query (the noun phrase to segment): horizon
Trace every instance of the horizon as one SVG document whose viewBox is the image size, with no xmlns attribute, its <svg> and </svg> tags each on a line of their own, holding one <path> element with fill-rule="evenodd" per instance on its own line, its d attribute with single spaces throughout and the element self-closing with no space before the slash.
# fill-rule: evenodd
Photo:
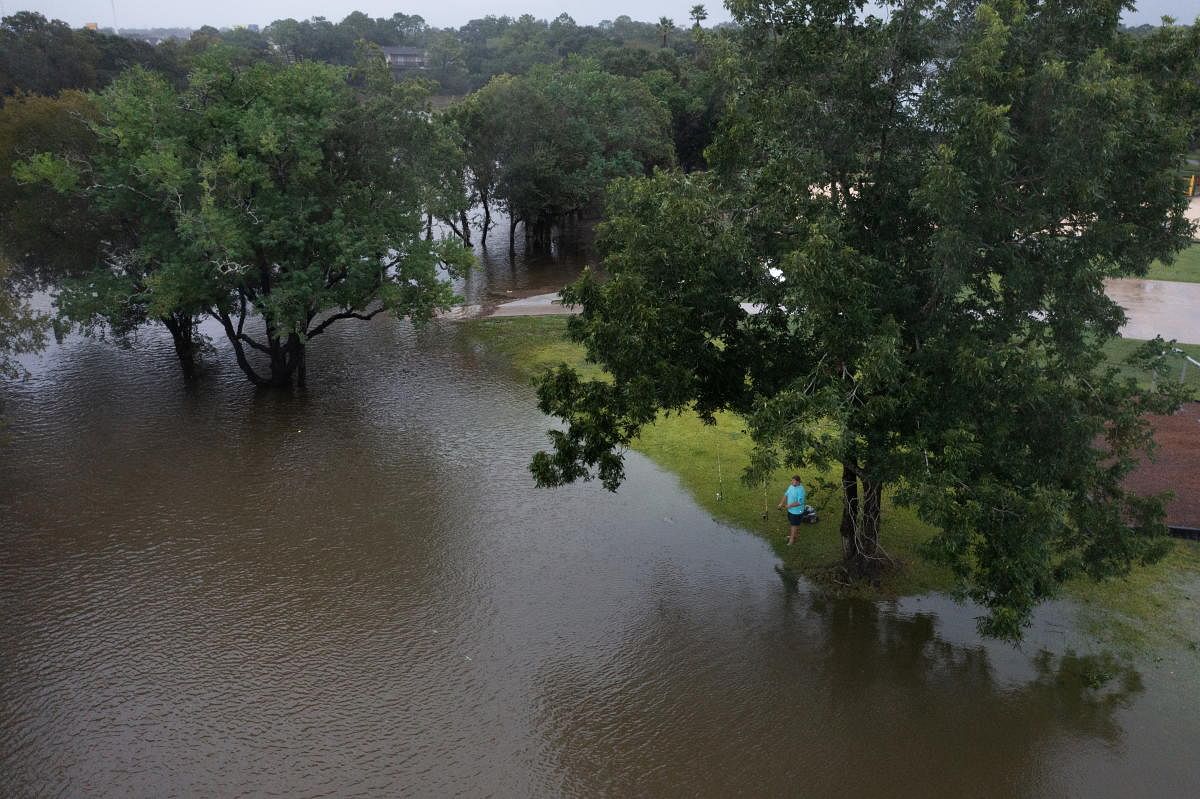
<svg viewBox="0 0 1200 799">
<path fill-rule="evenodd" d="M 151 0 L 46 0 L 32 3 L 0 1 L 0 17 L 23 11 L 35 11 L 51 19 L 59 19 L 76 29 L 93 22 L 101 29 L 132 30 L 162 28 L 199 28 L 207 24 L 220 29 L 254 25 L 265 27 L 273 21 L 290 18 L 300 20 L 322 17 L 337 23 L 356 10 L 375 18 L 387 18 L 396 13 L 417 14 L 433 27 L 458 29 L 470 21 L 488 16 L 518 16 L 528 13 L 539 19 L 551 20 L 565 12 L 581 25 L 593 25 L 625 15 L 642 22 L 656 22 L 659 17 L 668 16 L 683 28 L 687 25 L 691 2 L 669 2 L 601 4 L 573 0 L 569 2 L 499 0 L 483 12 L 478 3 L 451 0 L 435 3 L 424 0 L 399 9 L 396 3 L 367 0 L 363 2 L 326 2 L 322 0 L 300 0 L 296 2 L 269 0 L 251 3 L 216 0 L 202 4 L 171 4 L 167 7 Z M 1122 16 L 1124 25 L 1159 24 L 1163 16 L 1173 16 L 1178 23 L 1189 24 L 1197 19 L 1190 0 L 1149 0 Z M 708 15 L 705 27 L 729 21 L 733 18 L 723 4 L 705 4 Z M 252 5 L 256 10 L 250 14 L 245 10 Z"/>
</svg>

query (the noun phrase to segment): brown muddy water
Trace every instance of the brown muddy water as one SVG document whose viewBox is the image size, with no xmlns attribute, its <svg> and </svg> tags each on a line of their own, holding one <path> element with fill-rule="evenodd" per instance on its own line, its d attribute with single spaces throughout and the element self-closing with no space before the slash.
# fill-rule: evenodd
<svg viewBox="0 0 1200 799">
<path fill-rule="evenodd" d="M 594 230 L 593 225 L 583 222 L 556 229 L 549 251 L 528 250 L 519 229 L 511 251 L 508 246 L 508 219 L 501 211 L 493 211 L 495 225 L 489 234 L 486 247 L 481 242 L 477 230 L 473 231 L 474 268 L 454 285 L 467 304 L 489 306 L 519 298 L 556 291 L 579 276 L 585 266 L 596 261 L 593 252 Z"/>
<path fill-rule="evenodd" d="M 781 579 L 772 549 L 755 536 L 713 521 L 666 472 L 631 454 L 627 484 L 614 496 L 593 483 L 552 491 L 533 489 L 525 466 L 547 429 L 528 386 L 464 340 L 461 327 L 445 322 L 417 334 L 405 324 L 379 318 L 370 325 L 346 326 L 313 344 L 306 393 L 264 393 L 244 384 L 223 347 L 202 384 L 187 390 L 177 378 L 168 340 L 150 333 L 131 351 L 77 339 L 30 362 L 33 378 L 4 391 L 9 436 L 0 465 L 0 797 L 513 796 L 1189 797 L 1200 793 L 1200 688 L 1191 654 L 1133 663 L 1113 659 L 1073 629 L 1070 607 L 1049 605 L 1021 649 L 982 640 L 973 632 L 975 610 L 936 596 L 878 603 L 824 598 L 802 581 Z"/>
</svg>

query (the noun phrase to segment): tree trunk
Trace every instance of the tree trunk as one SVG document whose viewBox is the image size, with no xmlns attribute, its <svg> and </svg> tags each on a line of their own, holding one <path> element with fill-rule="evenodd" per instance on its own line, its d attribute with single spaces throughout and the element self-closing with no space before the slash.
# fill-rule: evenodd
<svg viewBox="0 0 1200 799">
<path fill-rule="evenodd" d="M 301 388 L 306 387 L 306 346 L 302 340 L 298 337 L 294 337 L 293 352 L 293 356 L 297 376 L 296 385 Z"/>
<path fill-rule="evenodd" d="M 438 218 L 441 222 L 450 228 L 451 232 L 461 240 L 468 247 L 471 245 L 469 221 L 465 218 L 465 213 L 457 222 L 453 216 Z"/>
<path fill-rule="evenodd" d="M 470 247 L 472 246 L 470 229 L 470 225 L 467 212 L 466 210 L 460 210 L 460 219 L 462 234 L 462 238 L 465 246 Z"/>
<path fill-rule="evenodd" d="M 859 514 L 859 504 L 858 483 L 856 474 L 851 466 L 843 464 L 841 482 L 843 494 L 843 510 L 840 528 L 843 561 L 849 563 L 856 548 L 854 540 Z"/>
<path fill-rule="evenodd" d="M 175 351 L 185 380 L 190 381 L 196 377 L 197 369 L 197 346 L 195 337 L 196 319 L 189 315 L 176 313 L 160 319 L 167 328 L 172 336 Z"/>
<path fill-rule="evenodd" d="M 510 252 L 515 252 L 515 231 L 520 218 L 511 215 L 509 222 L 509 248 Z"/>
<path fill-rule="evenodd" d="M 531 225 L 527 222 L 525 226 L 526 240 L 532 249 L 539 251 L 550 251 L 552 243 L 553 220 L 548 220 L 543 216 Z"/>
<path fill-rule="evenodd" d="M 269 339 L 270 355 L 270 376 L 266 384 L 273 387 L 286 387 L 292 384 L 293 375 L 296 374 L 303 361 L 304 351 L 304 346 L 299 337 L 294 333 L 289 333 L 286 340 L 282 341 L 274 335 Z"/>
<path fill-rule="evenodd" d="M 842 480 L 843 502 L 843 513 L 840 528 L 844 569 L 849 580 L 866 580 L 877 583 L 883 571 L 885 558 L 879 546 L 879 540 L 882 517 L 882 482 L 858 476 L 862 473 L 855 464 L 843 464 Z M 860 478 L 862 485 L 861 496 L 859 489 Z"/>
<path fill-rule="evenodd" d="M 299 385 L 303 386 L 306 378 L 305 347 L 298 335 L 290 334 L 284 342 L 267 326 L 266 337 L 267 345 L 255 344 L 241 334 L 240 323 L 236 328 L 229 314 L 222 311 L 218 316 L 233 347 L 238 365 L 249 380 L 256 386 L 280 388 L 290 386 L 294 374 L 298 375 Z M 247 343 L 267 356 L 269 373 L 265 376 L 259 373 L 250 362 L 245 351 Z"/>
<path fill-rule="evenodd" d="M 482 190 L 479 193 L 481 202 L 483 207 L 483 218 L 481 234 L 481 245 L 486 247 L 486 241 L 488 233 L 492 224 L 490 210 L 490 199 L 486 191 Z"/>
<path fill-rule="evenodd" d="M 882 482 L 863 479 L 864 492 L 861 529 L 858 538 L 859 546 L 857 554 L 857 574 L 874 582 L 878 580 L 883 570 L 882 554 L 879 548 L 879 539 L 882 511 L 881 505 L 882 495 Z"/>
<path fill-rule="evenodd" d="M 426 212 L 426 224 L 425 237 L 426 241 L 431 241 L 433 238 L 432 225 L 433 217 L 431 212 Z"/>
</svg>

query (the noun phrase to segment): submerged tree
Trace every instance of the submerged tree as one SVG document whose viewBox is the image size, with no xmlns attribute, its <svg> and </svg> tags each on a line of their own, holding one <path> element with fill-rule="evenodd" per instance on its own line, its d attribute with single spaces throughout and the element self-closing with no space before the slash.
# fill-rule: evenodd
<svg viewBox="0 0 1200 799">
<path fill-rule="evenodd" d="M 0 380 L 17 378 L 24 372 L 15 358 L 21 355 L 39 351 L 45 344 L 49 321 L 48 317 L 32 308 L 21 296 L 12 284 L 9 263 L 0 256 Z"/>
<path fill-rule="evenodd" d="M 488 91 L 474 92 L 445 113 L 461 139 L 467 185 L 472 199 L 481 206 L 480 237 L 482 244 L 486 247 L 488 235 L 492 227 L 492 206 L 495 201 L 500 169 L 501 142 L 508 117 L 501 105 L 504 101 L 505 92 L 499 88 L 499 82 Z"/>
<path fill-rule="evenodd" d="M 156 74 L 134 69 L 100 96 L 99 153 L 86 165 L 44 155 L 28 162 L 25 172 L 86 196 L 100 213 L 116 216 L 127 231 L 84 283 L 66 291 L 59 302 L 78 318 L 95 299 L 94 319 L 159 319 L 170 329 L 186 374 L 194 358 L 197 319 L 208 314 L 219 321 L 247 378 L 256 385 L 281 386 L 304 381 L 307 342 L 343 319 L 370 319 L 385 311 L 423 321 L 452 302 L 452 293 L 438 269 L 465 265 L 467 255 L 459 245 L 422 240 L 422 208 L 446 170 L 429 155 L 444 152 L 418 86 L 396 84 L 383 66 L 371 60 L 353 77 L 343 68 L 313 63 L 235 65 L 218 49 L 201 58 L 185 89 L 177 91 Z"/>
<path fill-rule="evenodd" d="M 1077 574 L 1104 579 L 1165 552 L 1161 502 L 1129 494 L 1121 484 L 1150 435 L 1142 414 L 1169 409 L 1178 398 L 1167 391 L 1147 392 L 1102 366 L 1101 345 L 1119 329 L 1124 314 L 1102 291 L 1106 274 L 1143 274 L 1152 260 L 1185 246 L 1190 231 L 1174 176 L 1187 132 L 1140 74 L 1111 57 L 1122 3 L 895 2 L 884 21 L 851 0 L 770 3 L 746 1 L 730 4 L 741 30 L 740 88 L 710 157 L 714 173 L 626 181 L 611 190 L 610 218 L 600 239 L 610 280 L 583 279 L 563 296 L 583 309 L 569 331 L 612 376 L 612 382 L 584 382 L 565 366 L 541 380 L 541 408 L 568 422 L 531 466 L 540 485 L 555 485 L 595 475 L 613 490 L 623 478 L 622 450 L 659 412 L 742 413 L 757 444 L 750 480 L 781 465 L 835 467 L 841 482 L 843 565 L 850 577 L 876 579 L 889 561 L 882 532 L 884 490 L 940 529 L 927 554 L 953 568 L 968 595 L 988 608 L 985 632 L 1016 637 L 1034 605 Z"/>
<path fill-rule="evenodd" d="M 551 227 L 568 215 L 601 201 L 606 183 L 617 177 L 644 174 L 649 167 L 673 163 L 667 110 L 641 82 L 603 72 L 594 61 L 573 59 L 565 68 L 536 67 L 523 77 L 498 76 L 469 100 L 468 109 L 459 119 L 464 128 L 468 162 L 480 188 L 490 174 L 494 179 L 494 195 L 510 215 L 510 243 L 517 224 L 523 222 L 527 238 L 537 245 L 548 244 Z"/>
</svg>

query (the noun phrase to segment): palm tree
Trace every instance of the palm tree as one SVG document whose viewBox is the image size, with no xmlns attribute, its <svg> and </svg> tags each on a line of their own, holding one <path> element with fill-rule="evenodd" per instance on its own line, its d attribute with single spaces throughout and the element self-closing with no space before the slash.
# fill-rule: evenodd
<svg viewBox="0 0 1200 799">
<path fill-rule="evenodd" d="M 661 46 L 664 48 L 667 47 L 667 42 L 670 32 L 675 29 L 675 24 L 672 19 L 671 19 L 664 16 L 660 18 L 657 29 L 662 38 L 662 42 Z"/>
<path fill-rule="evenodd" d="M 700 28 L 703 21 L 707 19 L 708 15 L 705 8 L 701 3 L 696 5 L 692 6 L 689 16 L 694 22 L 693 28 Z"/>
</svg>

